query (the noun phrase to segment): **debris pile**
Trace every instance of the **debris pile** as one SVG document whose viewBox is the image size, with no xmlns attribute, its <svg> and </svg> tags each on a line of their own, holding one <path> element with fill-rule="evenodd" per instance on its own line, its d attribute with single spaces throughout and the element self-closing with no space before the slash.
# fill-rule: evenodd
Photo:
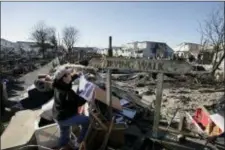
<svg viewBox="0 0 225 150">
<path fill-rule="evenodd" d="M 111 149 L 131 149 L 138 150 L 155 148 L 156 149 L 194 149 L 200 149 L 206 147 L 202 138 L 206 133 L 195 133 L 199 131 L 191 128 L 186 125 L 181 129 L 181 122 L 183 114 L 189 114 L 191 121 L 191 127 L 193 120 L 201 124 L 201 120 L 195 120 L 191 117 L 196 115 L 196 111 L 200 106 L 209 107 L 219 103 L 219 99 L 224 95 L 222 87 L 218 88 L 216 84 L 199 88 L 202 83 L 196 84 L 194 80 L 190 76 L 165 74 L 163 86 L 164 88 L 162 95 L 162 99 L 159 129 L 160 138 L 153 138 L 152 133 L 152 129 L 154 118 L 157 90 L 156 92 L 158 81 L 156 77 L 157 73 L 148 73 L 125 70 L 112 70 L 112 83 L 111 87 L 112 95 L 112 107 L 109 107 L 107 100 L 106 72 L 104 69 L 74 64 L 67 64 L 53 68 L 48 76 L 44 74 L 44 78 L 39 78 L 27 91 L 26 95 L 22 97 L 14 107 L 19 107 L 22 109 L 38 109 L 42 112 L 38 121 L 35 133 L 36 138 L 45 135 L 40 135 L 43 130 L 51 134 L 55 134 L 56 126 L 51 116 L 51 108 L 53 104 L 53 92 L 51 88 L 51 81 L 55 71 L 60 67 L 67 67 L 79 71 L 83 71 L 83 76 L 78 80 L 74 81 L 73 86 L 73 90 L 79 93 L 79 87 L 81 82 L 91 82 L 95 87 L 95 108 L 91 104 L 83 106 L 84 111 L 80 112 L 92 117 L 95 122 L 92 126 L 92 130 L 88 137 L 86 143 L 89 150 L 96 150 L 102 146 Z M 43 146 L 51 147 L 54 142 L 49 145 L 48 141 L 40 141 L 40 139 L 35 139 Z M 42 90 L 44 86 L 40 87 L 40 83 L 45 83 L 50 91 Z M 27 101 L 32 101 L 32 107 L 25 106 Z M 94 111 L 90 110 L 85 114 L 90 106 Z M 109 111 L 112 108 L 112 115 L 111 117 Z M 193 142 L 193 137 L 199 138 Z M 219 133 L 224 131 L 220 129 Z"/>
</svg>

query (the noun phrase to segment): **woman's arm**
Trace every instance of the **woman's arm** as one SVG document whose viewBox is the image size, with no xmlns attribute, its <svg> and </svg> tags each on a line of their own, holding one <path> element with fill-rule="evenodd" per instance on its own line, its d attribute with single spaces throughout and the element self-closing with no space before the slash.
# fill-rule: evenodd
<svg viewBox="0 0 225 150">
<path fill-rule="evenodd" d="M 85 100 L 81 97 L 80 98 L 78 101 L 78 106 L 80 106 L 84 105 L 87 101 Z"/>
<path fill-rule="evenodd" d="M 77 103 L 78 107 L 79 107 L 85 104 L 87 101 L 76 93 L 75 92 L 75 96 L 74 100 L 78 102 Z"/>
<path fill-rule="evenodd" d="M 225 132 L 224 132 L 220 135 L 218 136 L 220 137 L 225 137 Z"/>
</svg>

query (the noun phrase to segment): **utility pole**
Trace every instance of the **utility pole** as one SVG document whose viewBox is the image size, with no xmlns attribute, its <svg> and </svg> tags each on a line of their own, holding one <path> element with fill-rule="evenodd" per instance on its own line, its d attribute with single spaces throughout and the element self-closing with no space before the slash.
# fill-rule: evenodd
<svg viewBox="0 0 225 150">
<path fill-rule="evenodd" d="M 110 35 L 109 39 L 109 43 L 108 56 L 111 57 L 113 56 L 112 43 L 112 37 Z"/>
</svg>

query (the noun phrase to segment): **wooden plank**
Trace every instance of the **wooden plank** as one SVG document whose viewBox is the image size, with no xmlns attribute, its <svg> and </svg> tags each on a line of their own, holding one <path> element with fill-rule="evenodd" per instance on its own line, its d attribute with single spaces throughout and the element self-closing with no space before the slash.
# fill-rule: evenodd
<svg viewBox="0 0 225 150">
<path fill-rule="evenodd" d="M 184 126 L 185 120 L 185 116 L 183 114 L 180 118 L 179 126 L 178 127 L 178 131 L 183 131 L 185 124 Z"/>
<path fill-rule="evenodd" d="M 107 132 L 105 136 L 102 144 L 100 148 L 100 150 L 105 150 L 106 147 L 111 133 L 114 123 L 114 118 L 115 120 L 114 116 L 111 121 Z"/>
<path fill-rule="evenodd" d="M 188 63 L 183 61 L 165 60 L 155 60 L 140 58 L 132 59 L 134 58 L 129 59 L 125 58 L 109 57 L 104 57 L 101 59 L 97 58 L 93 58 L 91 59 L 89 64 L 94 67 L 100 68 L 117 69 L 124 69 L 140 71 L 149 72 L 163 73 L 180 74 L 185 74 L 191 72 L 192 68 L 192 66 Z"/>
<path fill-rule="evenodd" d="M 173 146 L 174 149 L 178 149 L 189 150 L 197 150 L 194 148 L 190 148 L 192 147 L 185 146 L 181 144 L 180 144 L 177 142 L 166 140 L 161 140 L 153 138 L 148 138 L 154 142 L 156 142 L 163 145 L 168 145 Z"/>
<path fill-rule="evenodd" d="M 160 113 L 161 105 L 162 97 L 163 85 L 163 81 L 164 75 L 165 74 L 162 73 L 158 74 L 157 81 L 157 85 L 156 100 L 156 104 L 154 113 L 154 117 L 153 132 L 153 137 L 158 137 L 158 129 L 160 118 Z"/>
<path fill-rule="evenodd" d="M 197 135 L 199 134 L 191 132 L 181 131 L 171 128 L 167 128 L 163 126 L 159 126 L 159 130 L 160 130 L 168 132 L 169 131 L 171 133 L 177 134 L 181 134 L 192 138 L 199 138 L 201 137 Z"/>
<path fill-rule="evenodd" d="M 2 150 L 11 148 L 16 147 L 22 146 L 30 141 L 35 132 L 36 128 L 35 123 L 39 118 L 39 113 L 40 115 L 41 110 L 34 111 L 30 110 L 25 110 L 23 111 L 17 112 L 15 116 L 13 116 L 8 126 L 4 132 L 1 137 L 1 148 Z"/>
<path fill-rule="evenodd" d="M 99 116 L 97 116 L 92 112 L 90 112 L 91 116 L 95 119 L 95 122 L 98 122 L 101 127 L 105 130 L 107 130 L 107 126 L 100 120 L 101 119 L 97 117 Z"/>
<path fill-rule="evenodd" d="M 112 106 L 111 108 L 112 104 L 112 100 L 111 87 L 111 71 L 109 68 L 107 74 L 106 87 L 107 87 L 106 90 L 107 94 L 106 92 L 107 96 L 107 105 L 110 107 L 108 108 L 110 115 L 110 120 L 112 116 Z"/>
<path fill-rule="evenodd" d="M 106 91 L 98 87 L 96 87 L 95 92 L 95 98 L 100 101 L 107 105 L 108 105 L 107 102 L 106 97 L 107 99 L 106 92 Z M 112 107 L 118 110 L 122 110 L 122 106 L 120 105 L 120 101 L 117 97 L 113 96 L 112 97 Z"/>
</svg>

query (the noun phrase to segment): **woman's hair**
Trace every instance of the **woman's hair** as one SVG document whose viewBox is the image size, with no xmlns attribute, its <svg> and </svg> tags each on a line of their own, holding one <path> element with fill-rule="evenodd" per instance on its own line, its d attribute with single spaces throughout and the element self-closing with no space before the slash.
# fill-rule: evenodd
<svg viewBox="0 0 225 150">
<path fill-rule="evenodd" d="M 70 83 L 68 84 L 63 81 L 63 78 L 59 79 L 54 79 L 52 85 L 53 88 L 56 88 L 61 90 L 66 91 L 70 90 L 72 87 L 72 83 Z"/>
</svg>

